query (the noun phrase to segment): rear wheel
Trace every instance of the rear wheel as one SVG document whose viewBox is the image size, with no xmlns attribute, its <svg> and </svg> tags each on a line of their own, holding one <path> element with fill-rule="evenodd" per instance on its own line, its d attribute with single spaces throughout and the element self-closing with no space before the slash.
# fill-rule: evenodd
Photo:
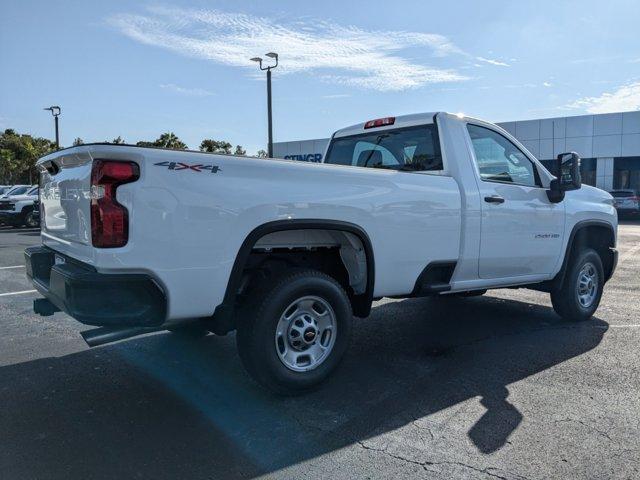
<svg viewBox="0 0 640 480">
<path fill-rule="evenodd" d="M 554 310 L 565 319 L 573 321 L 581 321 L 589 319 L 597 310 L 603 290 L 604 282 L 604 274 L 602 262 L 597 252 L 592 249 L 586 249 L 575 255 L 568 268 L 561 288 L 551 293 L 551 299 Z"/>
<path fill-rule="evenodd" d="M 296 394 L 308 390 L 322 382 L 339 363 L 348 345 L 351 331 L 352 313 L 350 302 L 341 285 L 330 276 L 316 270 L 297 270 L 282 275 L 258 288 L 252 295 L 253 300 L 243 307 L 237 326 L 237 344 L 243 364 L 252 377 L 260 384 L 279 394 Z"/>
</svg>

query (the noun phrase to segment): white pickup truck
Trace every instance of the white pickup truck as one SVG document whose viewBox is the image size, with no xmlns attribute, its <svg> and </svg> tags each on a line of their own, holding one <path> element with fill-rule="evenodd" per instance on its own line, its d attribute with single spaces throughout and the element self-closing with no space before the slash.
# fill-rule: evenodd
<svg viewBox="0 0 640 480">
<path fill-rule="evenodd" d="M 258 382 L 280 393 L 301 392 L 319 383 L 337 365 L 349 343 L 353 316 L 368 317 L 373 300 L 383 297 L 481 294 L 491 288 L 524 287 L 549 292 L 556 313 L 569 320 L 587 320 L 597 309 L 605 282 L 612 276 L 617 262 L 616 241 L 617 217 L 610 194 L 580 183 L 579 157 L 573 153 L 558 156 L 556 178 L 510 134 L 495 125 L 472 118 L 440 112 L 378 119 L 336 131 L 320 164 L 104 144 L 83 145 L 59 151 L 40 159 L 42 245 L 25 250 L 27 273 L 43 297 L 34 302 L 35 311 L 46 316 L 61 309 L 84 324 L 102 327 L 82 334 L 91 346 L 159 330 L 209 331 L 220 335 L 235 330 L 242 363 Z"/>
</svg>

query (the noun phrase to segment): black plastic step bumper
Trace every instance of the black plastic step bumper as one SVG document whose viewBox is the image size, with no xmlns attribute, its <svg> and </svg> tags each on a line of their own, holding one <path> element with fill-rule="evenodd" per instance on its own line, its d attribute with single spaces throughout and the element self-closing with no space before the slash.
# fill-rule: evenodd
<svg viewBox="0 0 640 480">
<path fill-rule="evenodd" d="M 150 327 L 160 325 L 166 320 L 166 298 L 160 287 L 146 274 L 99 274 L 93 267 L 58 253 L 44 246 L 38 246 L 25 249 L 26 272 L 35 287 L 54 307 L 48 306 L 41 299 L 34 301 L 34 312 L 47 315 L 58 309 L 63 311 L 84 324 L 98 326 L 131 326 Z"/>
</svg>

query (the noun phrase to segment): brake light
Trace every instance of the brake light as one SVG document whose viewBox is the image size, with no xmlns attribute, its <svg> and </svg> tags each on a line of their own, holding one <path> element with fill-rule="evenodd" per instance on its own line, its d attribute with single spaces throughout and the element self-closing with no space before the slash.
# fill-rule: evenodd
<svg viewBox="0 0 640 480">
<path fill-rule="evenodd" d="M 139 168 L 137 164 L 132 162 L 104 160 L 95 160 L 92 166 L 91 179 L 91 219 L 92 243 L 94 247 L 103 248 L 112 248 L 125 246 L 128 240 L 128 210 L 116 201 L 116 191 L 118 186 L 136 181 L 139 177 Z"/>
<path fill-rule="evenodd" d="M 386 118 L 374 119 L 376 120 L 371 120 L 365 123 L 364 128 L 365 129 L 366 129 L 385 126 L 392 125 L 395 123 L 395 117 L 384 117 Z"/>
</svg>

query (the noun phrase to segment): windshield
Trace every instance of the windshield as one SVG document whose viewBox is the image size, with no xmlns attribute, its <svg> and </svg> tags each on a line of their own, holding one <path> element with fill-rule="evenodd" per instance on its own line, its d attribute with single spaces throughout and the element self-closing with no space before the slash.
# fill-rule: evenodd
<svg viewBox="0 0 640 480">
<path fill-rule="evenodd" d="M 21 187 L 15 187 L 6 192 L 6 195 L 21 195 L 25 193 L 28 189 L 30 187 L 23 186 L 19 186 Z"/>
<path fill-rule="evenodd" d="M 333 139 L 324 163 L 364 167 L 403 170 L 426 171 L 443 170 L 443 165 L 435 125 L 421 125 L 421 126 L 374 132 Z"/>
</svg>

